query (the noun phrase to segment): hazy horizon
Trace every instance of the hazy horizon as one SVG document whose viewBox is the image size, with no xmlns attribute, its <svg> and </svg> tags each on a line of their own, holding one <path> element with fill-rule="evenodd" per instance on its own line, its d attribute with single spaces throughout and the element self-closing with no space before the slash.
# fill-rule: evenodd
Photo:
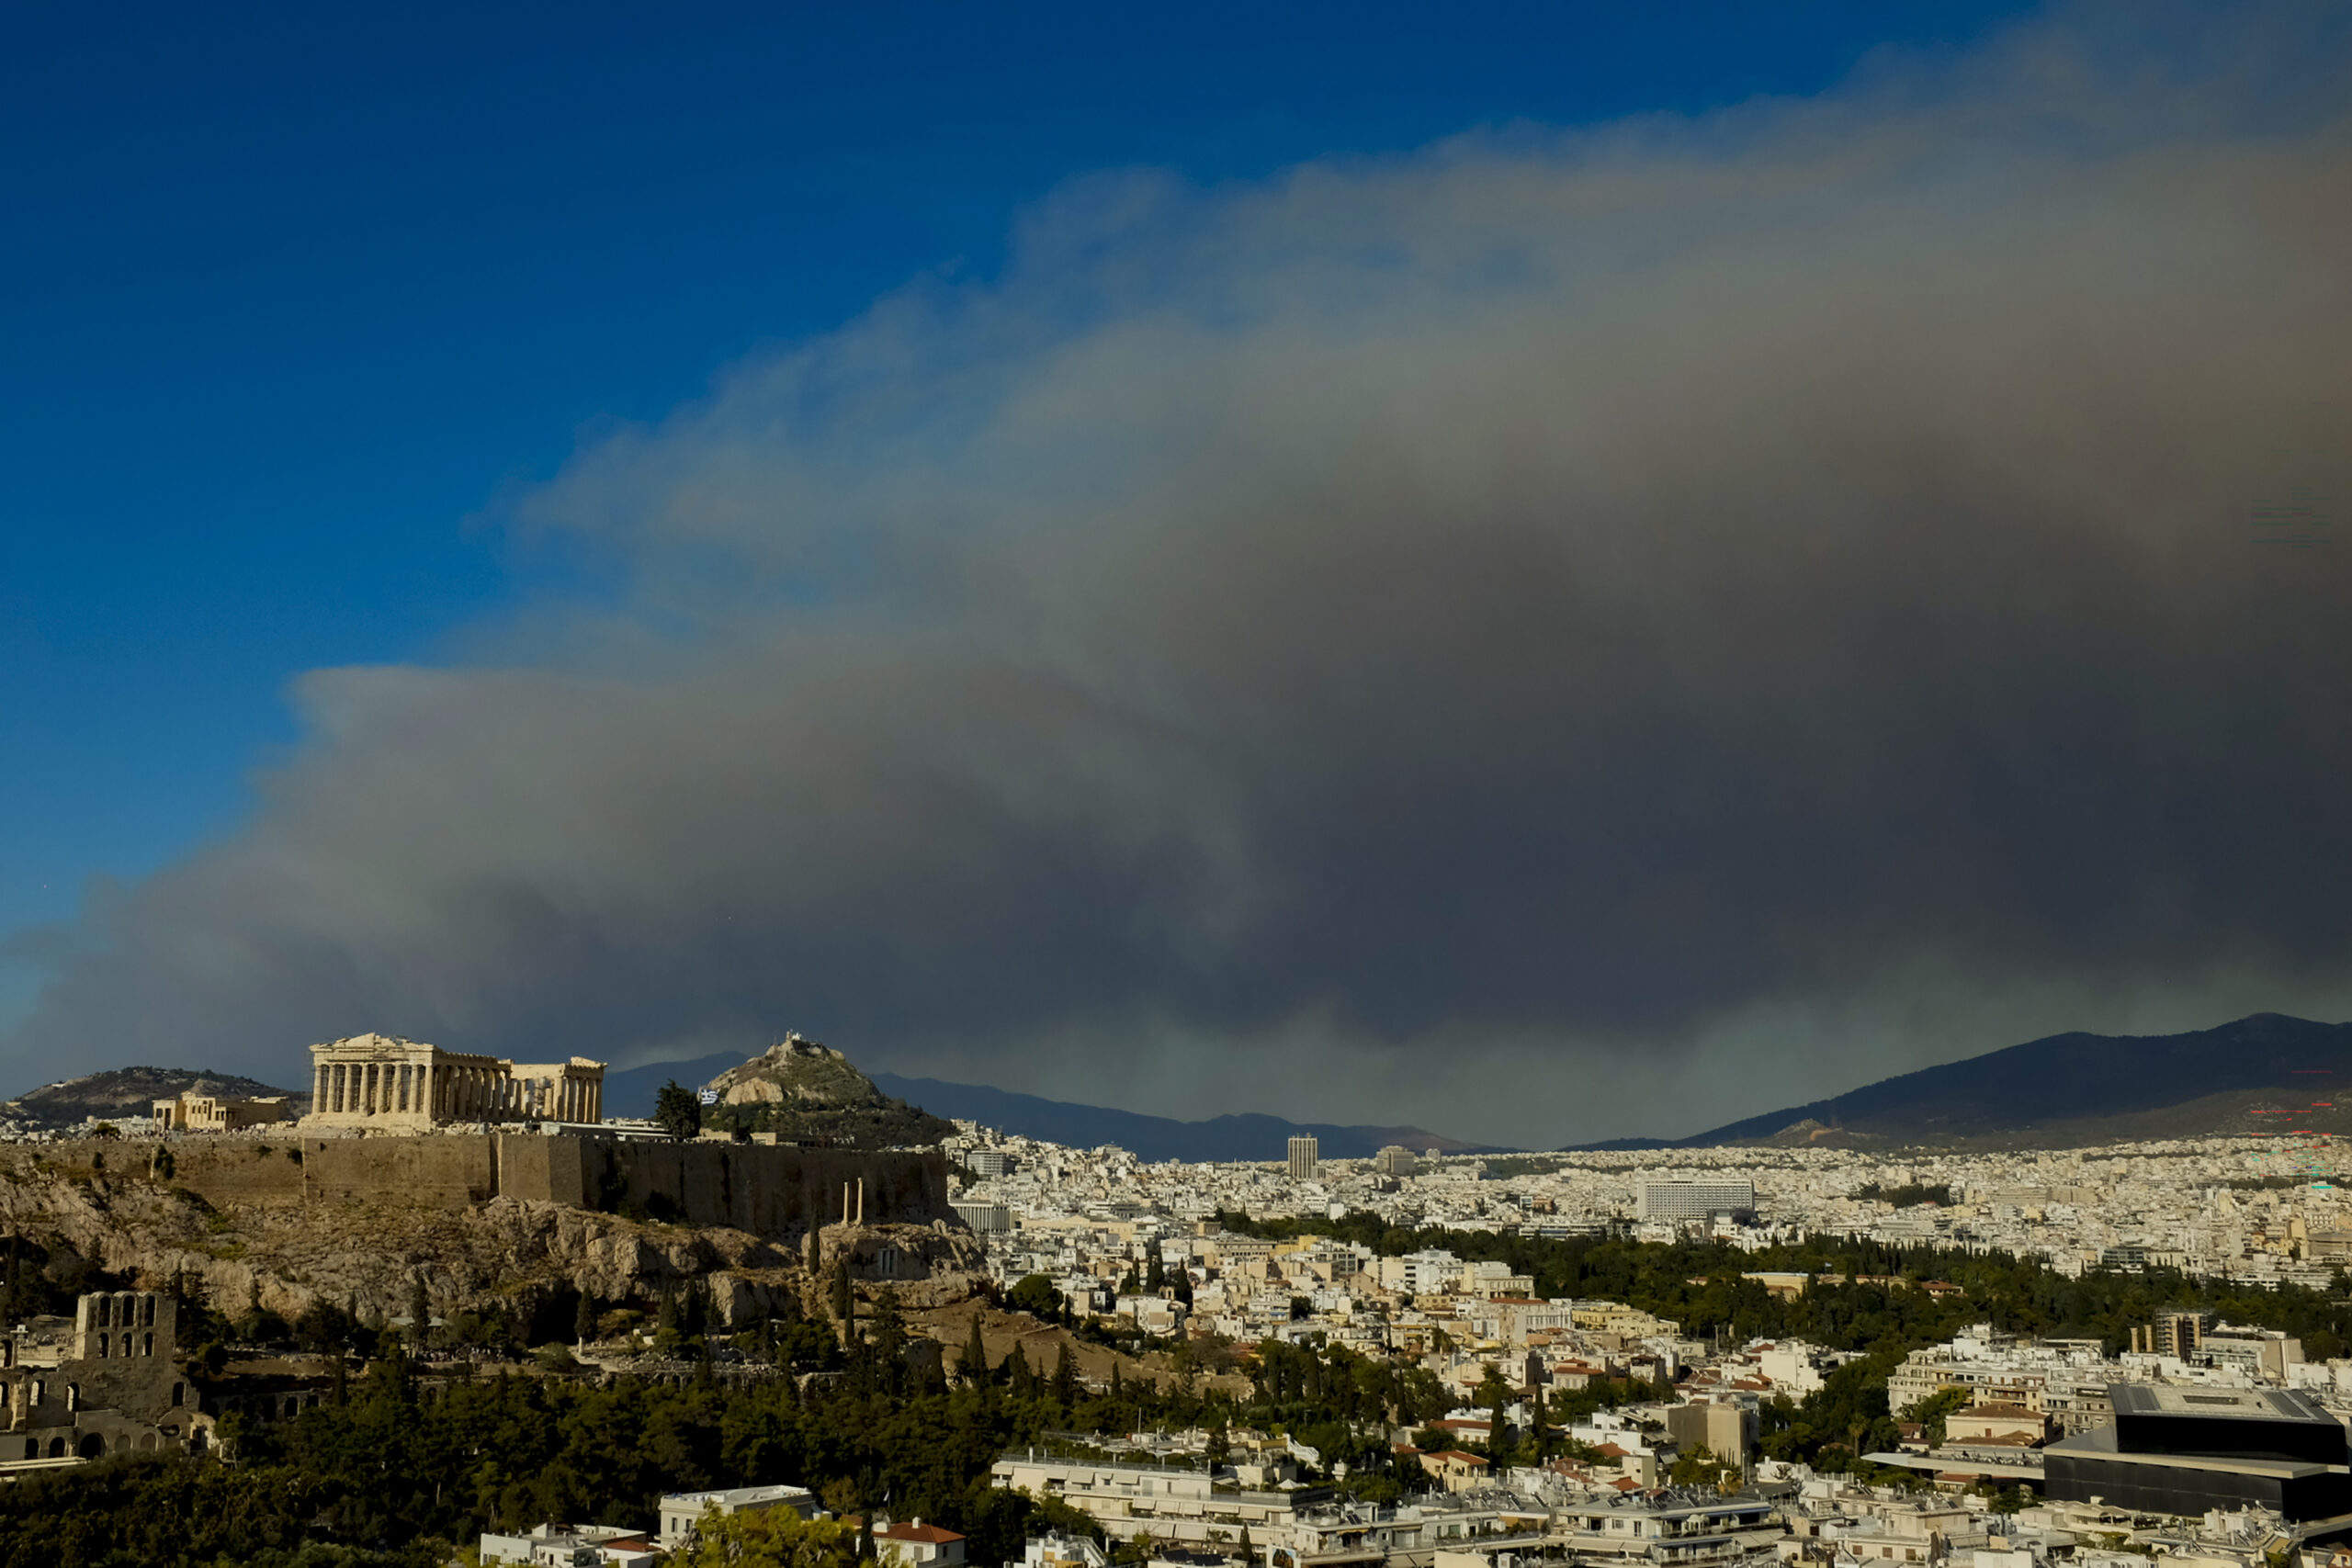
<svg viewBox="0 0 2352 1568">
<path fill-rule="evenodd" d="M 128 532 L 83 566 L 89 624 L 144 570 L 187 578 L 129 628 L 68 647 L 72 605 L 19 614 L 20 755 L 0 1063 L 20 1079 L 192 1061 L 281 1080 L 310 1042 L 372 1030 L 529 1060 L 560 1048 L 626 1065 L 762 1047 L 794 1028 L 876 1069 L 1193 1120 L 1243 1111 L 1528 1147 L 1690 1132 L 2059 1032 L 2174 1033 L 2263 1011 L 2352 1018 L 2342 672 L 2352 661 L 2342 346 L 2352 335 L 2352 31 L 2340 12 L 2082 6 L 1954 23 L 1947 36 L 1828 40 L 1801 66 L 1709 59 L 1703 90 L 1554 105 L 1516 77 L 1393 120 L 1262 121 L 1295 84 L 1233 79 L 1231 118 L 1154 146 L 1032 128 L 1019 180 L 924 178 L 989 153 L 917 103 L 854 170 L 824 137 L 747 142 L 677 74 L 678 257 L 756 231 L 779 259 L 904 195 L 906 231 L 827 254 L 818 320 L 695 288 L 719 263 L 667 256 L 663 168 L 616 159 L 611 178 L 647 205 L 610 234 L 537 226 L 596 207 L 595 181 L 550 159 L 511 208 L 488 186 L 416 322 L 496 271 L 510 315 L 548 278 L 548 316 L 477 363 L 447 342 L 392 409 L 345 415 L 352 448 L 266 527 L 175 530 L 152 497 L 119 502 L 202 560 L 164 573 Z M 473 466 L 381 518 L 321 507 L 459 440 L 437 401 L 488 410 L 530 370 L 534 331 L 570 355 L 532 378 L 532 435 L 484 423 Z M 254 399 L 366 376 L 333 346 L 361 293 L 273 329 L 314 358 L 254 369 Z M 253 452 L 202 482 L 226 514 L 338 447 L 252 424 Z M 254 628 L 236 652 L 239 728 L 199 741 L 225 670 L 199 604 L 214 592 Z M 171 359 L 186 407 L 246 395 L 232 350 Z M 845 193 L 753 194 L 768 164 L 844 169 Z M 66 710 L 126 760 L 77 770 Z M 568 403 L 603 310 L 616 357 Z M 582 300 L 561 279 L 610 255 L 613 294 Z M 300 211 L 274 212 L 254 245 L 306 243 Z M 70 475 L 109 473 L 97 412 Z M 328 224 L 322 254 L 385 241 Z M 659 372 L 617 344 L 669 341 Z"/>
</svg>

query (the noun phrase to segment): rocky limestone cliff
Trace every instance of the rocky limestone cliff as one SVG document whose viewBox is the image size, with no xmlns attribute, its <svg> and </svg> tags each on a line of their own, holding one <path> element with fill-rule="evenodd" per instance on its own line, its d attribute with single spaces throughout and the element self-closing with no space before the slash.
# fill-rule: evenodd
<svg viewBox="0 0 2352 1568">
<path fill-rule="evenodd" d="M 718 1103 L 705 1112 L 705 1126 L 716 1129 L 773 1133 L 786 1139 L 868 1148 L 913 1146 L 935 1144 L 955 1131 L 952 1123 L 885 1094 L 840 1052 L 792 1032 L 766 1052 L 717 1076 L 704 1087 L 718 1096 Z"/>
<path fill-rule="evenodd" d="M 868 1291 L 887 1279 L 910 1305 L 933 1306 L 968 1297 L 982 1264 L 977 1238 L 950 1225 L 828 1225 L 816 1232 L 768 1238 L 736 1230 L 642 1222 L 545 1202 L 499 1198 L 465 1209 L 386 1201 L 301 1205 L 214 1203 L 172 1180 L 160 1145 L 124 1142 L 0 1148 L 0 1225 L 53 1250 L 61 1246 L 103 1270 L 159 1289 L 177 1279 L 201 1280 L 210 1301 L 238 1310 L 253 1303 L 290 1320 L 320 1303 L 384 1318 L 405 1312 L 413 1281 L 422 1276 L 435 1312 L 522 1313 L 569 1290 L 605 1303 L 653 1304 L 667 1285 L 703 1282 L 722 1321 L 732 1324 L 765 1316 L 788 1296 L 813 1309 L 826 1271 L 844 1254 Z"/>
</svg>

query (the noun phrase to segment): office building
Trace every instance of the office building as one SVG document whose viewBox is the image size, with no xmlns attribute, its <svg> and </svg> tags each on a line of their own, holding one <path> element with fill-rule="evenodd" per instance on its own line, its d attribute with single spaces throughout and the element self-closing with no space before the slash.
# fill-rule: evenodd
<svg viewBox="0 0 2352 1568">
<path fill-rule="evenodd" d="M 1319 1140 L 1313 1135 L 1295 1135 L 1288 1140 L 1288 1163 L 1290 1179 L 1295 1181 L 1310 1181 L 1317 1179 L 1319 1167 Z"/>
<path fill-rule="evenodd" d="M 1384 1146 L 1375 1156 L 1375 1169 L 1379 1175 L 1399 1179 L 1408 1178 L 1416 1174 L 1419 1158 L 1413 1151 L 1399 1145 Z"/>
</svg>

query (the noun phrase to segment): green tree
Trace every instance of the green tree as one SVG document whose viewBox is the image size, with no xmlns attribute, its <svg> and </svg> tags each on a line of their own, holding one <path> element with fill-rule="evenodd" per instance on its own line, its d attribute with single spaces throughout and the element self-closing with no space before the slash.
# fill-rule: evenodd
<svg viewBox="0 0 2352 1568">
<path fill-rule="evenodd" d="M 1031 1274 L 1022 1279 L 1006 1293 L 1005 1303 L 1012 1310 L 1025 1312 L 1046 1322 L 1058 1321 L 1063 1312 L 1063 1298 L 1057 1287 L 1044 1274 Z"/>
<path fill-rule="evenodd" d="M 658 1092 L 653 1119 L 671 1138 L 682 1142 L 695 1138 L 700 1131 L 702 1121 L 702 1107 L 698 1095 L 672 1079 L 666 1082 Z"/>
<path fill-rule="evenodd" d="M 867 1335 L 876 1359 L 887 1371 L 894 1373 L 902 1367 L 910 1338 L 894 1290 L 886 1286 L 877 1293 L 874 1304 Z"/>
<path fill-rule="evenodd" d="M 990 1371 L 982 1329 L 982 1313 L 976 1308 L 971 1319 L 969 1332 L 957 1364 L 957 1378 L 968 1385 L 989 1380 Z"/>
<path fill-rule="evenodd" d="M 1668 1479 L 1671 1483 L 1679 1486 L 1720 1486 L 1731 1467 L 1716 1460 L 1705 1444 L 1699 1444 L 1679 1456 L 1669 1470 Z"/>
<path fill-rule="evenodd" d="M 848 1256 L 844 1254 L 836 1260 L 831 1281 L 831 1311 L 846 1345 L 855 1337 L 855 1296 Z"/>
<path fill-rule="evenodd" d="M 573 1331 L 576 1343 L 584 1344 L 594 1336 L 597 1318 L 594 1297 L 584 1291 L 580 1293 L 574 1314 Z"/>
<path fill-rule="evenodd" d="M 409 1300 L 409 1337 L 412 1344 L 421 1346 L 424 1343 L 429 1333 L 431 1314 L 426 1285 L 421 1272 L 413 1278 Z"/>
<path fill-rule="evenodd" d="M 804 1519 L 790 1508 L 775 1508 L 760 1512 L 707 1517 L 698 1524 L 695 1542 L 668 1559 L 674 1568 L 848 1568 L 859 1559 L 865 1530 L 854 1532 L 838 1521 Z"/>
</svg>

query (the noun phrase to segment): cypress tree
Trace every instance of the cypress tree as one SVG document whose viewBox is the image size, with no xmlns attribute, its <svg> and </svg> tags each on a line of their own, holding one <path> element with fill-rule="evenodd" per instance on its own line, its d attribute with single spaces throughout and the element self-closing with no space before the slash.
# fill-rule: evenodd
<svg viewBox="0 0 2352 1568">
<path fill-rule="evenodd" d="M 846 1343 L 855 1336 L 855 1300 L 847 1255 L 843 1256 L 837 1260 L 831 1284 L 833 1314 Z"/>
<path fill-rule="evenodd" d="M 596 1319 L 594 1299 L 589 1293 L 582 1292 L 579 1295 L 574 1322 L 575 1342 L 583 1345 L 594 1335 Z"/>
<path fill-rule="evenodd" d="M 1069 1342 L 1065 1340 L 1061 1345 L 1053 1379 L 1053 1396 L 1066 1416 L 1074 1409 L 1080 1393 L 1080 1384 L 1074 1356 Z"/>
<path fill-rule="evenodd" d="M 424 1281 L 420 1272 L 413 1280 L 409 1303 L 411 1342 L 420 1346 L 424 1343 L 429 1329 L 430 1318 L 429 1300 Z"/>
<path fill-rule="evenodd" d="M 969 1334 L 958 1362 L 957 1372 L 959 1380 L 968 1384 L 984 1381 L 989 1377 L 989 1370 L 981 1325 L 981 1313 L 976 1309 L 971 1319 Z"/>
</svg>

